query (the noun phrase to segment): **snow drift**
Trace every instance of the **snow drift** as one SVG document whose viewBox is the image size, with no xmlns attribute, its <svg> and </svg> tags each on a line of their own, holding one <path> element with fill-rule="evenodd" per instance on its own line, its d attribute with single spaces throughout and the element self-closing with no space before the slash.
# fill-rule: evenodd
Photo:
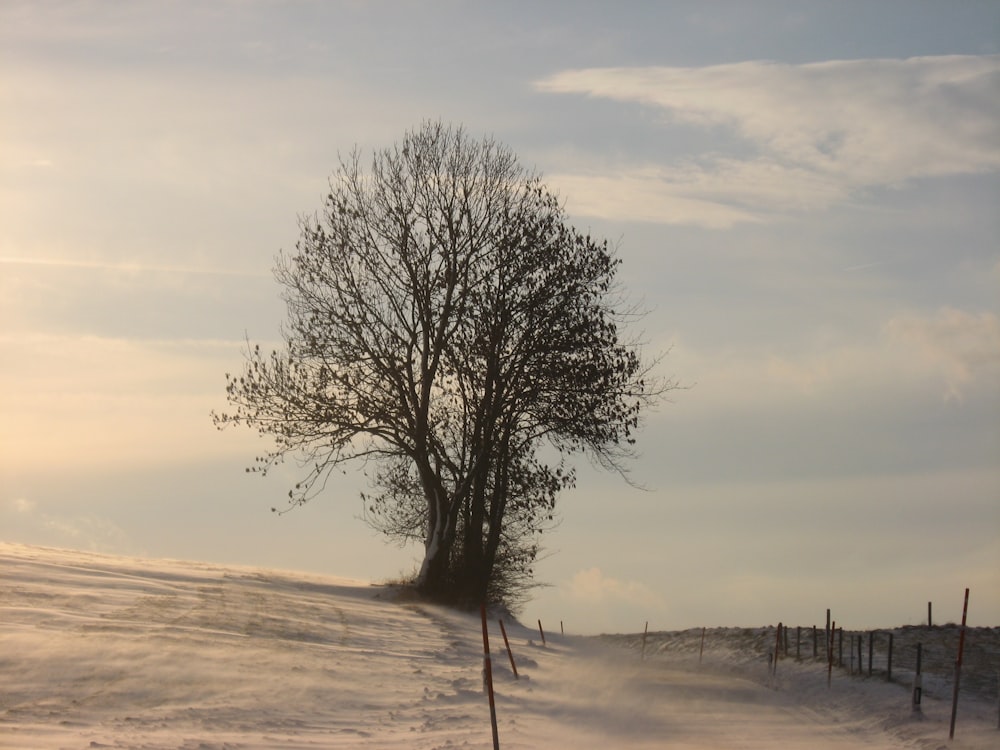
<svg viewBox="0 0 1000 750">
<path fill-rule="evenodd" d="M 394 588 L 319 576 L 184 562 L 144 560 L 0 543 L 0 748 L 491 748 L 489 711 L 482 684 L 482 641 L 478 617 L 399 598 Z M 911 715 L 908 688 L 878 680 L 855 680 L 838 673 L 828 689 L 824 669 L 809 662 L 782 661 L 774 679 L 757 649 L 746 647 L 745 634 L 717 638 L 701 663 L 667 633 L 657 637 L 641 659 L 635 636 L 612 644 L 605 639 L 551 636 L 543 647 L 535 630 L 506 622 L 520 678 L 515 680 L 494 618 L 490 632 L 501 748 L 940 748 L 984 749 L 998 746 L 995 693 L 962 696 L 956 741 L 947 743 L 950 698 L 925 697 L 922 720 Z M 985 649 L 983 659 L 996 659 L 996 651 Z"/>
</svg>

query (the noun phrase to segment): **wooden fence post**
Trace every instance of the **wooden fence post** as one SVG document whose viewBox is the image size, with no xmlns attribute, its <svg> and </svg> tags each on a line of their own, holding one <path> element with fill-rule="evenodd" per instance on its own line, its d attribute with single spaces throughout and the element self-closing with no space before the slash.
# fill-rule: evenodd
<svg viewBox="0 0 1000 750">
<path fill-rule="evenodd" d="M 701 641 L 699 653 L 699 664 L 703 663 L 702 662 L 704 648 L 706 629 L 703 625 L 701 637 Z"/>
<path fill-rule="evenodd" d="M 962 620 L 960 634 L 958 655 L 955 665 L 955 671 L 952 709 L 949 738 L 953 740 L 955 729 L 962 661 L 966 628 L 967 615 L 969 595 L 969 590 L 967 587 L 965 591 Z"/>
<path fill-rule="evenodd" d="M 843 639 L 844 631 L 842 626 L 839 631 L 838 638 L 838 667 L 843 668 L 844 663 L 843 658 Z"/>
<path fill-rule="evenodd" d="M 648 621 L 646 621 L 643 635 L 642 639 L 641 652 L 641 660 L 644 660 L 644 654 L 646 647 L 647 638 L 648 632 Z"/>
<path fill-rule="evenodd" d="M 813 658 L 814 660 L 818 658 L 818 639 L 817 626 L 812 626 L 813 638 Z"/>
<path fill-rule="evenodd" d="M 922 712 L 921 706 L 922 690 L 922 643 L 917 643 L 916 667 L 913 685 L 912 698 L 912 712 L 918 714 Z"/>
<path fill-rule="evenodd" d="M 801 661 L 800 643 L 801 641 L 801 626 L 796 626 L 796 662 Z"/>
<path fill-rule="evenodd" d="M 831 636 L 831 610 L 828 608 L 826 612 L 825 646 L 827 649 L 827 655 L 829 658 L 831 643 L 832 645 Z"/>
<path fill-rule="evenodd" d="M 894 633 L 890 631 L 889 634 L 888 654 L 887 661 L 887 681 L 891 682 L 892 668 L 893 649 L 894 637 Z"/>
<path fill-rule="evenodd" d="M 779 654 L 782 635 L 782 623 L 779 622 L 776 629 L 776 638 L 772 666 L 772 675 L 776 675 L 778 658 Z"/>
<path fill-rule="evenodd" d="M 499 745 L 498 730 L 492 677 L 491 660 L 488 636 L 486 608 L 484 603 L 481 607 L 482 630 L 484 653 L 484 676 L 487 688 L 490 711 L 493 743 L 494 750 L 499 750 Z"/>
<path fill-rule="evenodd" d="M 832 641 L 833 637 L 833 632 L 836 626 L 834 621 L 832 625 L 833 630 L 829 631 L 826 645 L 828 658 L 828 689 L 832 683 L 833 652 L 833 645 Z"/>
<path fill-rule="evenodd" d="M 519 678 L 515 662 L 506 632 L 504 624 L 502 619 L 499 619 L 498 621 L 509 659 L 512 669 L 512 671 L 516 679 L 520 679 Z"/>
<path fill-rule="evenodd" d="M 869 631 L 868 636 L 869 636 L 868 649 L 868 677 L 872 676 L 873 672 L 873 648 L 875 631 Z"/>
<path fill-rule="evenodd" d="M 540 619 L 538 619 L 538 625 L 541 638 L 543 647 L 546 646 L 546 641 L 544 631 Z"/>
</svg>

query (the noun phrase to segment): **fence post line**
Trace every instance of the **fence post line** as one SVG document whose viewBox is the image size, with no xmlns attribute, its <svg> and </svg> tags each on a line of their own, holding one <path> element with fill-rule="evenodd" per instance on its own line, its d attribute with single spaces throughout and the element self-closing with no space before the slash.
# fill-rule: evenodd
<svg viewBox="0 0 1000 750">
<path fill-rule="evenodd" d="M 515 679 L 519 679 L 519 675 L 516 667 L 515 662 L 506 632 L 504 624 L 502 619 L 499 619 L 498 621 L 511 666 Z"/>
<path fill-rule="evenodd" d="M 499 742 L 497 721 L 492 676 L 491 659 L 489 646 L 487 622 L 486 608 L 485 604 L 481 604 L 481 610 L 482 632 L 483 637 L 484 657 L 484 675 L 487 688 L 491 718 L 492 736 L 494 750 L 499 750 Z"/>
</svg>

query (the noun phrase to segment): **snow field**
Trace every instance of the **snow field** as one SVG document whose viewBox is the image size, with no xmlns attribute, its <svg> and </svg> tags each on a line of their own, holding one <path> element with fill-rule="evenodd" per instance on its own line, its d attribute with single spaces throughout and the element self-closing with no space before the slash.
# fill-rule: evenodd
<svg viewBox="0 0 1000 750">
<path fill-rule="evenodd" d="M 0 748 L 76 748 L 403 748 L 492 747 L 488 706 L 482 684 L 482 643 L 479 617 L 398 598 L 394 589 L 328 577 L 183 562 L 134 559 L 0 543 Z M 642 662 L 635 650 L 598 639 L 550 635 L 542 648 L 536 630 L 506 623 L 521 680 L 514 680 L 495 618 L 490 636 L 501 748 L 951 748 L 971 750 L 1000 747 L 994 705 L 968 700 L 961 706 L 956 741 L 946 742 L 950 702 L 925 698 L 923 721 L 911 719 L 906 689 L 882 682 L 838 679 L 829 690 L 817 664 L 780 662 L 776 682 L 768 684 L 766 663 L 737 649 L 712 649 L 700 666 L 688 656 L 655 647 Z"/>
</svg>

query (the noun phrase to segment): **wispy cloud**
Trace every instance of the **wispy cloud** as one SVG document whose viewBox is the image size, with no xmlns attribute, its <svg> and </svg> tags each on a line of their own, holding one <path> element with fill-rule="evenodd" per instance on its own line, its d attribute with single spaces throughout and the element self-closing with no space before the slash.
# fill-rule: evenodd
<svg viewBox="0 0 1000 750">
<path fill-rule="evenodd" d="M 215 267 L 202 267 L 190 265 L 168 265 L 139 262 L 124 262 L 98 261 L 58 258 L 0 257 L 0 265 L 20 265 L 65 268 L 72 268 L 131 273 L 158 273 L 231 276 L 244 277 L 265 277 L 269 275 L 259 271 L 253 271 Z"/>
<path fill-rule="evenodd" d="M 81 515 L 62 512 L 48 512 L 39 508 L 35 501 L 22 497 L 0 502 L 0 518 L 17 527 L 39 543 L 87 549 L 94 551 L 116 552 L 121 553 L 133 551 L 133 546 L 127 533 L 112 520 L 91 514 Z"/>
<path fill-rule="evenodd" d="M 985 383 L 996 389 L 1000 383 L 1000 319 L 992 312 L 975 313 L 946 306 L 930 316 L 911 312 L 894 316 L 884 328 L 891 339 L 911 349 L 927 368 L 938 371 L 945 382 L 944 400 L 962 402 L 965 397 L 965 391 L 975 383 Z"/>
<path fill-rule="evenodd" d="M 632 581 L 624 581 L 607 575 L 596 567 L 578 571 L 567 584 L 566 591 L 570 598 L 591 605 L 606 605 L 623 604 L 657 606 L 662 604 L 661 598 L 644 584 Z"/>
<path fill-rule="evenodd" d="M 7 469 L 23 472 L 41 471 L 58 455 L 60 471 L 86 472 L 114 466 L 153 466 L 184 459 L 199 460 L 221 455 L 254 455 L 256 437 L 237 431 L 221 440 L 210 419 L 211 410 L 225 408 L 224 373 L 240 368 L 242 341 L 174 340 L 151 341 L 37 334 L 0 337 L 0 413 L 0 450 Z"/>
<path fill-rule="evenodd" d="M 697 68 L 600 68 L 563 71 L 536 82 L 536 89 L 547 93 L 578 94 L 648 105 L 664 112 L 664 139 L 673 123 L 736 135 L 737 143 L 727 152 L 705 152 L 671 163 L 624 165 L 616 173 L 595 177 L 585 174 L 553 175 L 553 183 L 572 182 L 582 198 L 570 208 L 581 213 L 598 211 L 602 197 L 615 196 L 603 213 L 619 208 L 622 218 L 721 226 L 744 221 L 769 220 L 796 212 L 821 209 L 853 198 L 863 188 L 899 185 L 918 178 L 1000 171 L 1000 55 L 837 61 L 797 65 L 757 61 Z M 629 209 L 630 204 L 644 207 L 658 202 L 659 211 Z"/>
</svg>

